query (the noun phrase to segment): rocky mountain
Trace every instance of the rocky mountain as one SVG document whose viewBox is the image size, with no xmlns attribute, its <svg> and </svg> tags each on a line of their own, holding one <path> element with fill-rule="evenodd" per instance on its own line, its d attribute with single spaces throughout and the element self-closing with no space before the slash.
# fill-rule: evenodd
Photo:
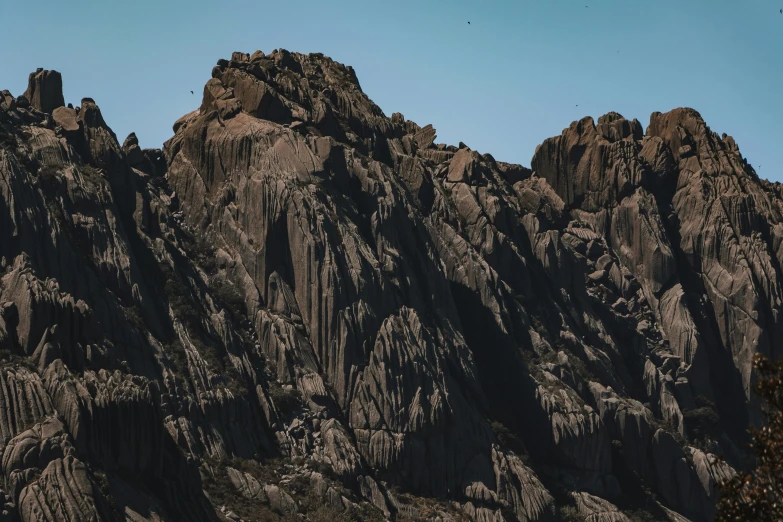
<svg viewBox="0 0 783 522">
<path fill-rule="evenodd" d="M 60 73 L 38 69 L 24 95 L 0 94 L 0 429 L 2 521 L 475 520 L 480 522 L 570 520 L 599 522 L 712 520 L 719 482 L 748 466 L 746 428 L 759 422 L 759 406 L 752 395 L 754 353 L 774 356 L 782 326 L 783 187 L 759 179 L 730 137 L 715 135 L 694 109 L 652 114 L 648 129 L 615 113 L 582 119 L 538 147 L 530 169 L 497 161 L 468 147 L 435 144 L 436 131 L 395 113 L 389 118 L 363 93 L 354 70 L 320 54 L 236 53 L 214 66 L 199 108 L 179 119 L 162 150 L 141 149 L 133 133 L 121 145 L 92 99 L 65 106 Z"/>
</svg>

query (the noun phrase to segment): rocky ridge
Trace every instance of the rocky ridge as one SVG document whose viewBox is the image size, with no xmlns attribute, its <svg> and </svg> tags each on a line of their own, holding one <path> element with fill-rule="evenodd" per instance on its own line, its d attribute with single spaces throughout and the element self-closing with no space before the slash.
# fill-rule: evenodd
<svg viewBox="0 0 783 522">
<path fill-rule="evenodd" d="M 198 109 L 178 120 L 163 150 L 141 149 L 133 133 L 121 145 L 91 98 L 66 107 L 59 72 L 37 70 L 23 96 L 0 92 L 0 419 L 2 520 L 422 520 L 535 521 L 712 520 L 719 482 L 746 466 L 744 430 L 760 418 L 751 392 L 753 354 L 772 355 L 781 324 L 781 187 L 758 178 L 729 136 L 718 137 L 691 108 L 652 114 L 647 130 L 615 113 L 580 120 L 536 149 L 530 169 L 497 161 L 466 146 L 435 144 L 436 132 L 395 114 L 389 118 L 363 93 L 353 70 L 319 54 L 276 52 L 235 53 L 215 66 Z"/>
</svg>

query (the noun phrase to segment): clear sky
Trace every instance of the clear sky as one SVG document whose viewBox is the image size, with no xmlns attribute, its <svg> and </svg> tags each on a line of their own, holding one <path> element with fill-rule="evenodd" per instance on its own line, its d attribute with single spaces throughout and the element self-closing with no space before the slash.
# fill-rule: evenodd
<svg viewBox="0 0 783 522">
<path fill-rule="evenodd" d="M 783 14 L 783 0 L 507 0 L 332 0 L 252 0 L 140 0 L 123 2 L 116 0 L 0 0 L 0 86 L 19 96 L 25 89 L 28 74 L 38 66 L 63 72 L 65 101 L 76 103 L 83 97 L 93 97 L 120 140 L 135 130 L 143 147 L 160 147 L 171 135 L 174 120 L 199 106 L 203 86 L 218 58 L 229 58 L 232 51 L 271 51 L 278 47 L 301 52 L 320 52 L 355 68 L 364 91 L 389 115 L 397 111 L 421 125 L 434 124 L 440 142 L 456 144 L 460 141 L 481 152 L 490 152 L 496 159 L 528 165 L 536 146 L 585 115 L 596 117 L 613 110 L 647 125 L 650 113 L 688 105 L 699 111 L 714 131 L 734 136 L 742 151 L 763 178 L 783 181 L 783 88 Z"/>
</svg>

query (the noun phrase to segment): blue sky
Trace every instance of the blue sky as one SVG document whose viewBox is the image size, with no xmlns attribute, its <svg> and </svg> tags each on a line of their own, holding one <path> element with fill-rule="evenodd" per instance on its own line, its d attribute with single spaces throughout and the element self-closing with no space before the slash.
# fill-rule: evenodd
<svg viewBox="0 0 783 522">
<path fill-rule="evenodd" d="M 481 152 L 490 152 L 496 159 L 528 165 L 536 146 L 585 115 L 596 117 L 613 110 L 647 124 L 650 113 L 688 105 L 699 111 L 714 131 L 734 136 L 744 154 L 764 178 L 783 181 L 782 79 L 783 75 L 783 0 L 659 0 L 651 3 L 638 0 L 452 0 L 338 1 L 138 0 L 130 3 L 113 0 L 1 0 L 0 5 L 0 86 L 17 95 L 25 90 L 27 75 L 38 66 L 63 72 L 65 101 L 76 103 L 83 97 L 93 97 L 120 140 L 135 130 L 143 147 L 158 147 L 171 136 L 174 120 L 199 106 L 202 89 L 216 61 L 238 51 L 285 49 L 302 52 L 320 52 L 355 68 L 364 91 L 389 115 L 397 111 L 421 125 L 432 123 L 438 131 L 438 142 L 456 144 L 460 141 Z"/>
</svg>

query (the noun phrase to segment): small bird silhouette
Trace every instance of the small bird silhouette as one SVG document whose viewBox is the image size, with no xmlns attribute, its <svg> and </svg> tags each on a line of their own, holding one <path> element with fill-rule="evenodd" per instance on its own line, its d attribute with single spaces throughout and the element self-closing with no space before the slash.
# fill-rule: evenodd
<svg viewBox="0 0 783 522">
<path fill-rule="evenodd" d="M 780 9 L 780 13 L 783 14 L 783 9 Z"/>
<path fill-rule="evenodd" d="M 466 22 L 470 25 L 470 21 Z"/>
<path fill-rule="evenodd" d="M 191 89 L 190 93 L 191 91 L 191 94 L 195 94 L 194 93 Z"/>
<path fill-rule="evenodd" d="M 578 104 L 576 104 L 576 107 L 578 107 Z"/>
</svg>

